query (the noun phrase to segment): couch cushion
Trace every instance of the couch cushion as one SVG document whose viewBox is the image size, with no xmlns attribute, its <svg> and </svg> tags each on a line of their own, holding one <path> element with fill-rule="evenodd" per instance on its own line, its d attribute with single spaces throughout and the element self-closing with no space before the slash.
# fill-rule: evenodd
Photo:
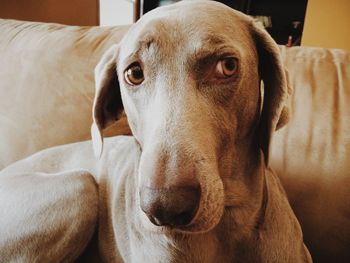
<svg viewBox="0 0 350 263">
<path fill-rule="evenodd" d="M 9 20 L 0 20 L 0 136 L 1 140 L 0 149 L 0 169 L 14 161 L 29 155 L 41 149 L 57 145 L 88 139 L 91 122 L 91 111 L 94 92 L 94 81 L 93 70 L 103 52 L 113 43 L 118 42 L 129 26 L 117 27 L 88 27 L 66 26 L 55 24 L 38 23 Z"/>
</svg>

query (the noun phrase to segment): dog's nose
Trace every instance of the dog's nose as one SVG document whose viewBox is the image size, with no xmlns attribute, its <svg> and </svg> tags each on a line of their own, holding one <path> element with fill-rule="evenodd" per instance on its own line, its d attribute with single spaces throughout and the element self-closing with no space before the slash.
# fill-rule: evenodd
<svg viewBox="0 0 350 263">
<path fill-rule="evenodd" d="M 201 192 L 199 186 L 187 186 L 185 187 L 174 187 L 157 189 L 147 188 L 142 189 L 140 194 L 141 200 L 141 207 L 152 223 L 158 226 L 168 226 L 175 227 L 188 225 L 194 217 L 198 209 Z"/>
</svg>

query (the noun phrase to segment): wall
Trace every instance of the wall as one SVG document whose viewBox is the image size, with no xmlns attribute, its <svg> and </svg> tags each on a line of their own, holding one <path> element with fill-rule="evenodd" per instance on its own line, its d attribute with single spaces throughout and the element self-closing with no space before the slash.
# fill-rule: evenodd
<svg viewBox="0 0 350 263">
<path fill-rule="evenodd" d="M 131 24 L 133 21 L 133 4 L 131 0 L 100 0 L 100 25 L 103 26 L 117 25 L 126 24 Z"/>
<path fill-rule="evenodd" d="M 350 0 L 308 0 L 308 4 L 306 14 L 303 34 L 302 39 L 302 46 L 314 46 L 330 48 L 342 48 L 350 51 Z"/>
<path fill-rule="evenodd" d="M 7 18 L 31 21 L 49 22 L 53 22 L 71 25 L 98 25 L 99 21 L 98 0 L 0 0 L 0 18 Z"/>
</svg>

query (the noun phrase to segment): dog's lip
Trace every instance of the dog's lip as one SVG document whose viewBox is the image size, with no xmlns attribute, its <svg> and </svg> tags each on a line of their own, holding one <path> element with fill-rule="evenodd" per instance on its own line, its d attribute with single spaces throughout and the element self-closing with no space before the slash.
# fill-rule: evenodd
<svg viewBox="0 0 350 263">
<path fill-rule="evenodd" d="M 192 223 L 188 225 L 184 226 L 173 226 L 169 225 L 163 226 L 159 226 L 155 225 L 148 220 L 149 230 L 151 232 L 155 234 L 168 234 L 170 235 L 175 233 L 184 234 L 198 234 L 205 233 L 210 231 L 217 226 L 216 225 L 216 224 L 212 226 L 204 228 L 198 227 L 198 224 Z"/>
<path fill-rule="evenodd" d="M 152 232 L 160 234 L 172 234 L 176 233 L 185 234 L 198 234 L 208 232 L 213 228 L 207 229 L 199 230 L 197 229 L 193 230 L 192 231 L 190 227 L 184 228 L 186 227 L 182 227 L 164 226 L 154 226 L 154 228 Z"/>
<path fill-rule="evenodd" d="M 194 217 L 193 221 L 186 225 L 160 225 L 154 217 L 153 220 L 149 218 L 144 214 L 149 230 L 153 233 L 160 234 L 172 234 L 176 233 L 187 234 L 196 234 L 205 233 L 210 231 L 217 226 L 218 222 L 215 224 L 208 226 L 203 227 L 196 219 L 198 214 Z"/>
<path fill-rule="evenodd" d="M 157 234 L 175 234 L 173 233 L 191 234 L 202 233 L 210 231 L 215 226 L 208 228 L 203 229 L 205 228 L 198 227 L 198 223 L 197 225 L 196 222 L 192 222 L 187 225 L 182 226 L 166 225 L 162 225 L 158 224 L 155 218 L 152 220 L 149 218 L 142 211 L 143 217 L 142 215 L 143 219 L 138 223 L 141 223 L 141 225 L 145 225 L 148 230 L 152 233 Z"/>
</svg>

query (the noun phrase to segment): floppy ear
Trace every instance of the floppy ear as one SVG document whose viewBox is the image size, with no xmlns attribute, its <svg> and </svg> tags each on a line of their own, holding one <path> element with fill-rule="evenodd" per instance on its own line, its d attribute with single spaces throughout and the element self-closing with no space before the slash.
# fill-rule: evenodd
<svg viewBox="0 0 350 263">
<path fill-rule="evenodd" d="M 291 111 L 289 106 L 288 104 L 290 103 L 285 103 L 284 107 L 283 108 L 277 124 L 276 130 L 278 130 L 283 127 L 289 122 L 291 115 Z M 285 73 L 287 85 L 287 99 L 289 102 L 289 99 L 293 92 L 293 89 L 291 85 L 290 84 L 288 71 L 289 70 L 285 69 Z"/>
<path fill-rule="evenodd" d="M 95 69 L 95 95 L 92 112 L 93 114 L 93 123 L 91 127 L 91 134 L 95 156 L 99 158 L 101 155 L 103 147 L 103 141 L 102 130 L 112 123 L 119 119 L 120 116 L 123 109 L 117 72 L 116 65 L 118 50 L 118 45 L 114 45 L 106 51 L 97 65 Z"/>
<path fill-rule="evenodd" d="M 258 64 L 260 77 L 264 81 L 263 102 L 262 110 L 260 118 L 258 131 L 259 143 L 265 157 L 265 164 L 268 165 L 269 159 L 269 151 L 273 132 L 285 124 L 288 118 L 288 109 L 284 107 L 288 96 L 288 90 L 287 81 L 284 68 L 280 54 L 280 50 L 275 42 L 267 32 L 261 27 L 253 22 L 252 25 L 253 30 L 252 34 L 255 41 L 258 54 L 259 66 Z"/>
</svg>

